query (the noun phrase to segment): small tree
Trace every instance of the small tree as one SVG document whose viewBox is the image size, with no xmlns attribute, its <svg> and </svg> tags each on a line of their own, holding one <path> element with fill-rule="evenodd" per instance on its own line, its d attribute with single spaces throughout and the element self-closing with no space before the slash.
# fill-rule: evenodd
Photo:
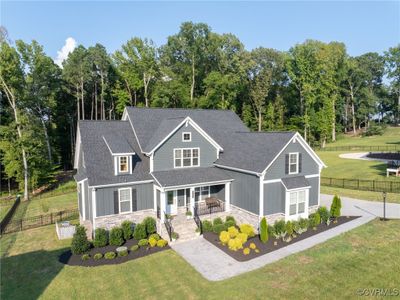
<svg viewBox="0 0 400 300">
<path fill-rule="evenodd" d="M 73 237 L 71 245 L 71 250 L 73 254 L 82 254 L 87 252 L 90 248 L 90 242 L 88 241 L 86 233 L 86 229 L 82 226 L 78 225 L 74 234 Z"/>
<path fill-rule="evenodd" d="M 132 222 L 127 220 L 127 221 L 122 222 L 121 226 L 123 231 L 123 236 L 125 240 L 127 240 L 131 239 L 133 232 L 132 227 L 133 223 Z"/>
<path fill-rule="evenodd" d="M 332 202 L 330 210 L 330 213 L 332 217 L 337 218 L 341 215 L 341 200 L 339 196 L 335 195 Z"/>
<path fill-rule="evenodd" d="M 260 238 L 261 242 L 266 243 L 268 240 L 268 225 L 265 217 L 263 217 L 260 224 Z"/>
</svg>

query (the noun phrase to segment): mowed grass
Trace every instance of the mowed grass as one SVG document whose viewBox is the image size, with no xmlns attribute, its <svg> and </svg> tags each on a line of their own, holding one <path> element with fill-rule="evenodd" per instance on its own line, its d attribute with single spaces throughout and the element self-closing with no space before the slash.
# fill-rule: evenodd
<svg viewBox="0 0 400 300">
<path fill-rule="evenodd" d="M 9 210 L 12 206 L 12 204 L 1 204 L 0 207 L 0 221 L 3 220 L 3 219 L 8 212 Z"/>
<path fill-rule="evenodd" d="M 56 258 L 68 247 L 70 241 L 57 241 L 54 226 L 50 226 L 7 235 L 2 238 L 0 248 L 6 256 L 1 259 L 1 299 L 91 299 L 95 298 L 110 299 L 251 299 L 317 299 L 352 298 L 357 296 L 357 290 L 361 288 L 398 288 L 398 276 L 400 269 L 400 248 L 398 244 L 400 237 L 400 220 L 384 222 L 376 220 L 303 252 L 291 256 L 257 270 L 221 282 L 210 282 L 205 279 L 181 257 L 173 251 L 173 249 L 119 265 L 91 268 L 63 266 Z M 4 253 L 3 248 L 9 249 Z"/>
<path fill-rule="evenodd" d="M 351 198 L 365 200 L 381 202 L 383 203 L 383 193 L 381 192 L 359 191 L 360 190 L 345 189 L 326 186 L 321 186 L 321 194 L 337 195 Z M 396 193 L 387 193 L 386 196 L 386 201 L 389 202 L 396 203 L 400 203 L 400 194 Z"/>
<path fill-rule="evenodd" d="M 391 145 L 395 145 L 400 146 L 400 127 L 387 127 L 383 135 L 379 136 L 379 135 L 375 136 L 365 137 L 360 136 L 358 137 L 353 137 L 349 135 L 341 135 L 337 137 L 339 138 L 336 142 L 327 144 L 327 147 L 346 146 L 354 146 L 352 145 L 361 146 L 368 146 Z"/>
</svg>

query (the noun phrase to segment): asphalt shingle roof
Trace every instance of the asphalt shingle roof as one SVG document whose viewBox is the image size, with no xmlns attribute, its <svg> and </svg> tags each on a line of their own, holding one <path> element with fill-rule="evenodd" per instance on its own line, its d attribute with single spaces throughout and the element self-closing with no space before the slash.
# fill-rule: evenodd
<svg viewBox="0 0 400 300">
<path fill-rule="evenodd" d="M 139 181 L 146 180 L 152 180 L 149 170 L 149 158 L 146 157 L 138 150 L 139 148 L 132 129 L 128 121 L 79 121 L 79 128 L 81 136 L 82 148 L 84 155 L 87 176 L 90 186 Z M 136 154 L 133 159 L 133 174 L 115 176 L 114 171 L 113 158 L 102 136 L 109 136 L 114 134 L 118 134 L 123 136 L 126 141 Z"/>
<path fill-rule="evenodd" d="M 311 186 L 308 180 L 303 176 L 295 176 L 297 177 L 293 177 L 283 178 L 281 179 L 283 183 L 287 190 L 289 190 L 299 188 Z"/>
<path fill-rule="evenodd" d="M 204 183 L 218 181 L 224 181 L 233 180 L 228 174 L 221 169 L 216 167 L 207 167 L 203 168 L 188 168 L 176 169 L 165 171 L 161 171 L 153 172 L 152 174 L 163 187 L 167 187 L 183 185 L 191 184 Z"/>
<path fill-rule="evenodd" d="M 115 132 L 111 134 L 107 134 L 103 135 L 103 137 L 106 141 L 110 149 L 113 154 L 124 153 L 132 153 L 136 152 L 134 150 L 127 140 L 126 137 L 119 132 Z"/>
</svg>

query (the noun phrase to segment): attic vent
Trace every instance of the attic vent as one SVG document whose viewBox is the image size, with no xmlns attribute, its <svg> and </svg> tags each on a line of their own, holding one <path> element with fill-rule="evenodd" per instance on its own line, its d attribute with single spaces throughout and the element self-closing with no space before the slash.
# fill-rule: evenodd
<svg viewBox="0 0 400 300">
<path fill-rule="evenodd" d="M 297 142 L 297 138 L 294 138 L 293 141 L 293 143 L 296 143 Z"/>
</svg>

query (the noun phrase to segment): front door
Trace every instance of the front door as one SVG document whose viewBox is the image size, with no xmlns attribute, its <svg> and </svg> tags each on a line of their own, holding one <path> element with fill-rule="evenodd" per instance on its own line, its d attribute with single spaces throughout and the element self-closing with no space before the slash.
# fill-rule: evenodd
<svg viewBox="0 0 400 300">
<path fill-rule="evenodd" d="M 176 191 L 168 191 L 167 194 L 167 198 L 166 213 L 172 215 L 176 215 L 177 213 L 177 202 Z"/>
</svg>

